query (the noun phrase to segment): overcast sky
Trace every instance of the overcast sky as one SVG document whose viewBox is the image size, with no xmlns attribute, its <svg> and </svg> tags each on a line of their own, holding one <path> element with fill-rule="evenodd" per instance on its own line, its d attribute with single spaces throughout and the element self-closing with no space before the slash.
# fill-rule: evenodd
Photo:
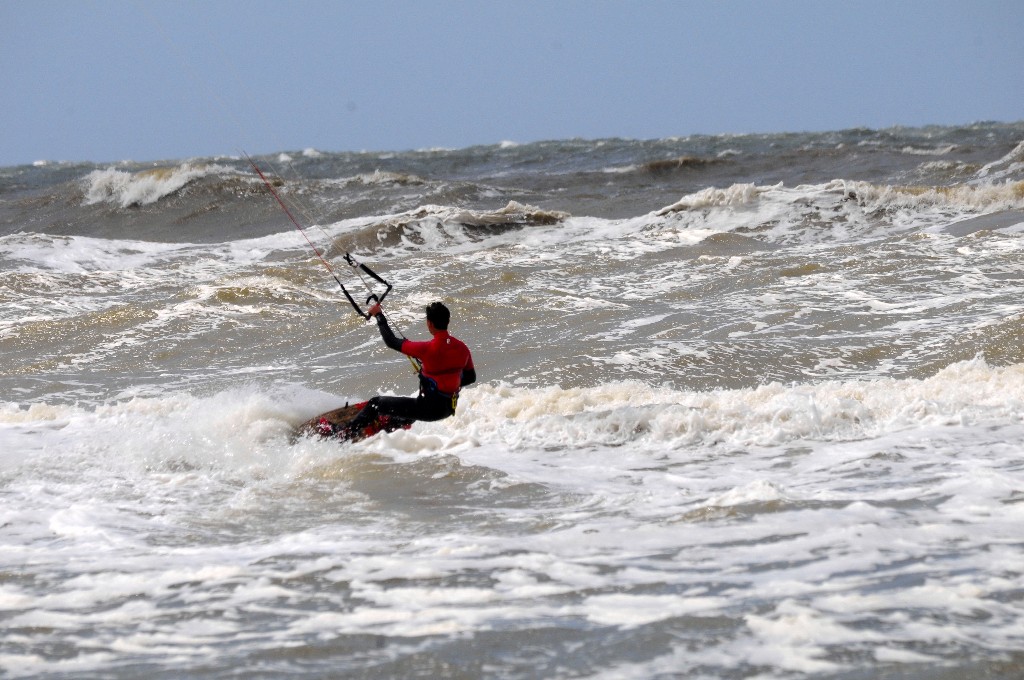
<svg viewBox="0 0 1024 680">
<path fill-rule="evenodd" d="M 569 138 L 653 138 L 699 134 L 800 131 L 1024 120 L 1024 4 L 1021 0 L 669 1 L 618 0 L 294 0 L 0 0 L 0 166 L 45 160 L 140 161 L 317 148 L 324 151 L 401 150 Z"/>
</svg>

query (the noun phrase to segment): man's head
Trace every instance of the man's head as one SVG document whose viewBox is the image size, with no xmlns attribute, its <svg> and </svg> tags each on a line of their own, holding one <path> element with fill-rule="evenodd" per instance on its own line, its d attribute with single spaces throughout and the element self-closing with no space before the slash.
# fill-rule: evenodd
<svg viewBox="0 0 1024 680">
<path fill-rule="evenodd" d="M 433 302 L 426 307 L 426 318 L 433 326 L 436 330 L 447 330 L 450 318 L 450 313 L 447 307 L 442 302 Z"/>
</svg>

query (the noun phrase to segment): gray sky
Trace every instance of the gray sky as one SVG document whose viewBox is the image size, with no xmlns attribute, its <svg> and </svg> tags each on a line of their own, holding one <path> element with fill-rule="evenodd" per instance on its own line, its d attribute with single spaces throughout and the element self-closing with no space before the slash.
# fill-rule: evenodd
<svg viewBox="0 0 1024 680">
<path fill-rule="evenodd" d="M 325 151 L 400 150 L 570 138 L 654 138 L 700 134 L 800 131 L 1024 120 L 1024 3 L 1019 0 L 734 1 L 488 0 L 179 0 L 0 0 L 0 166 L 44 160 L 139 161 L 316 148 Z"/>
</svg>

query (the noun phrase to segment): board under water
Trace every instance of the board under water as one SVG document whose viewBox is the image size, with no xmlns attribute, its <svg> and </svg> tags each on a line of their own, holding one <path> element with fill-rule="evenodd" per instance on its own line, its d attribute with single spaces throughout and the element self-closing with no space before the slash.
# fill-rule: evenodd
<svg viewBox="0 0 1024 680">
<path fill-rule="evenodd" d="M 393 416 L 379 415 L 371 422 L 357 429 L 352 427 L 352 422 L 366 406 L 368 402 L 353 403 L 315 416 L 298 427 L 295 432 L 296 437 L 309 436 L 321 438 L 331 438 L 341 441 L 359 441 L 383 432 L 391 432 L 401 429 L 409 429 L 414 421 Z"/>
</svg>

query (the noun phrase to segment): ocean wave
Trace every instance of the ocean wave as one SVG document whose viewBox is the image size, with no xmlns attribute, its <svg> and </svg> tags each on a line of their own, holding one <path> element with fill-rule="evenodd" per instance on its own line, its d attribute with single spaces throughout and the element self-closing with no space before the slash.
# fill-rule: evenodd
<svg viewBox="0 0 1024 680">
<path fill-rule="evenodd" d="M 132 173 L 112 167 L 102 170 L 93 170 L 82 181 L 86 205 L 101 203 L 110 203 L 123 208 L 152 204 L 167 196 L 172 195 L 191 183 L 208 176 L 238 175 L 237 171 L 224 165 L 185 163 L 174 167 L 154 168 Z"/>
<path fill-rule="evenodd" d="M 939 156 L 950 154 L 957 149 L 957 145 L 953 144 L 943 146 L 934 148 L 924 148 L 909 146 L 903 147 L 902 153 L 910 155 Z"/>
<path fill-rule="evenodd" d="M 706 158 L 694 156 L 680 156 L 675 158 L 659 160 L 649 161 L 641 165 L 639 169 L 643 172 L 651 174 L 663 174 L 687 170 L 695 170 L 704 168 L 708 166 L 717 165 L 729 162 L 724 158 L 720 157 L 716 158 Z"/>
<path fill-rule="evenodd" d="M 658 216 L 664 216 L 672 213 L 716 207 L 738 206 L 751 204 L 761 195 L 769 191 L 783 189 L 782 183 L 771 186 L 757 186 L 751 183 L 741 183 L 722 189 L 714 187 L 709 187 L 683 197 L 677 202 L 658 210 L 654 214 Z"/>
<path fill-rule="evenodd" d="M 804 198 L 816 197 L 824 193 L 856 201 L 869 210 L 882 210 L 888 208 L 919 208 L 937 205 L 962 208 L 969 211 L 1012 209 L 1024 208 L 1024 181 L 978 185 L 960 184 L 948 187 L 879 185 L 866 182 L 837 179 L 824 184 L 799 186 L 788 188 L 781 183 L 769 186 L 759 186 L 751 183 L 737 184 L 724 188 L 709 187 L 683 197 L 678 201 L 655 212 L 659 216 L 680 212 L 713 208 L 751 205 L 763 196 L 770 195 L 795 203 Z"/>
<path fill-rule="evenodd" d="M 605 174 L 630 174 L 634 173 L 644 175 L 667 176 L 686 171 L 700 170 L 710 166 L 714 166 L 729 163 L 728 157 L 741 153 L 734 150 L 726 150 L 718 153 L 716 157 L 710 158 L 688 155 L 678 156 L 673 158 L 653 160 L 637 164 L 607 167 L 600 171 Z"/>
<path fill-rule="evenodd" d="M 301 152 L 301 156 L 305 158 L 321 158 L 324 154 L 316 148 L 308 147 Z M 282 152 L 277 155 L 277 160 L 282 163 L 289 163 L 294 160 L 293 156 L 290 153 Z"/>
<path fill-rule="evenodd" d="M 657 388 L 638 382 L 611 383 L 591 388 L 564 389 L 559 387 L 534 388 L 486 384 L 466 391 L 453 426 L 464 435 L 485 442 L 497 439 L 513 448 L 531 447 L 580 449 L 588 447 L 646 443 L 655 447 L 778 446 L 799 440 L 846 441 L 879 436 L 914 428 L 998 422 L 1019 422 L 1024 398 L 1024 364 L 992 367 L 981 357 L 949 365 L 927 379 L 889 379 L 834 381 L 798 385 L 773 383 L 753 388 L 704 392 Z"/>
<path fill-rule="evenodd" d="M 349 221 L 340 225 L 345 234 L 335 240 L 327 255 L 333 258 L 348 251 L 376 252 L 384 250 L 392 254 L 409 249 L 442 249 L 453 252 L 468 244 L 478 244 L 494 236 L 499 236 L 525 228 L 559 225 L 571 217 L 568 213 L 543 209 L 511 200 L 505 207 L 495 210 L 472 210 L 453 206 L 425 205 L 411 211 L 390 216 L 383 220 L 374 219 Z"/>
<path fill-rule="evenodd" d="M 336 181 L 338 185 L 346 187 L 354 185 L 371 186 L 414 186 L 426 184 L 426 180 L 413 174 L 378 170 L 371 173 L 365 173 L 350 177 L 343 178 Z"/>
<path fill-rule="evenodd" d="M 303 405 L 328 403 L 325 397 L 300 388 L 288 387 L 284 393 L 271 394 L 258 388 L 238 387 L 207 396 L 176 393 L 160 397 L 138 397 L 94 406 L 33 404 L 25 406 L 10 402 L 0 403 L 0 443 L 25 439 L 24 434 L 34 433 L 41 438 L 41 448 L 58 445 L 70 466 L 111 465 L 140 471 L 166 469 L 169 465 L 220 471 L 252 479 L 269 475 L 288 476 L 292 470 L 290 461 L 276 454 L 286 445 L 292 422 L 299 422 L 304 414 Z"/>
<path fill-rule="evenodd" d="M 122 239 L 105 239 L 86 236 L 66 236 L 30 233 L 18 233 L 0 237 L 0 263 L 4 264 L 8 272 L 25 273 L 55 272 L 97 275 L 103 272 L 129 271 L 143 269 L 157 262 L 171 258 L 193 256 L 199 247 L 189 244 L 173 244 Z"/>
<path fill-rule="evenodd" d="M 281 456 L 294 426 L 346 399 L 298 386 L 233 388 L 207 397 L 180 393 L 158 398 L 139 398 L 96 406 L 0 403 L 0 428 L 11 436 L 18 431 L 48 431 L 55 437 L 72 438 L 93 457 L 100 450 L 150 466 L 185 457 L 192 466 L 223 468 L 255 474 L 295 474 L 294 458 L 311 455 L 309 464 L 322 465 L 324 455 L 342 446 L 348 450 L 398 454 L 448 452 L 498 444 L 511 450 L 530 449 L 573 451 L 629 444 L 657 455 L 680 451 L 782 446 L 799 441 L 845 442 L 885 436 L 910 429 L 1020 422 L 1024 395 L 1024 364 L 997 367 L 977 358 L 948 366 L 929 378 L 832 381 L 800 385 L 773 383 L 749 389 L 692 391 L 650 386 L 639 382 L 612 382 L 590 388 L 520 387 L 502 383 L 477 385 L 464 392 L 457 415 L 446 421 L 416 424 L 412 430 L 382 435 L 355 445 L 313 440 L 298 443 L 294 456 Z"/>
<path fill-rule="evenodd" d="M 842 186 L 846 196 L 857 201 L 870 211 L 900 208 L 919 209 L 934 206 L 942 206 L 972 212 L 986 212 L 1024 208 L 1024 181 L 978 185 L 960 184 L 948 187 L 879 185 L 863 182 L 844 182 Z"/>
<path fill-rule="evenodd" d="M 983 166 L 977 173 L 977 178 L 991 181 L 1017 175 L 1024 171 L 1024 141 L 1022 141 L 1010 152 L 998 160 Z"/>
</svg>

